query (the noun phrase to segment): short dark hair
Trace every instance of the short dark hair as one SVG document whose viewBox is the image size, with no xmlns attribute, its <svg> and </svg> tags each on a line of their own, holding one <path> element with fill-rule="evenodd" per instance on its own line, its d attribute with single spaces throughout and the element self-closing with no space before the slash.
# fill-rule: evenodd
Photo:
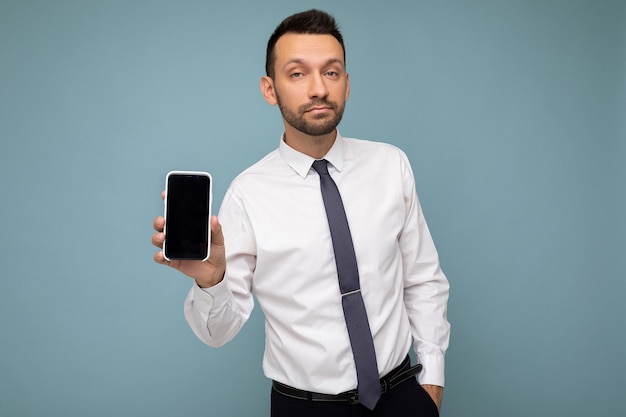
<svg viewBox="0 0 626 417">
<path fill-rule="evenodd" d="M 329 14 L 323 11 L 312 9 L 307 11 L 298 13 L 290 16 L 286 18 L 278 25 L 269 39 L 267 44 L 265 70 L 267 75 L 274 79 L 274 67 L 276 59 L 275 52 L 275 46 L 279 38 L 287 33 L 303 34 L 332 35 L 340 44 L 343 50 L 345 62 L 345 48 L 342 35 L 334 18 Z"/>
</svg>

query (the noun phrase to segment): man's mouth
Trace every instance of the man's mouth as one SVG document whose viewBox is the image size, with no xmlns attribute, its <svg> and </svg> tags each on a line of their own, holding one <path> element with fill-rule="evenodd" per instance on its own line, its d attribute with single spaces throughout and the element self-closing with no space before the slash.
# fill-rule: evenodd
<svg viewBox="0 0 626 417">
<path fill-rule="evenodd" d="M 328 111 L 332 108 L 328 106 L 314 106 L 306 110 L 306 113 L 316 114 L 321 113 L 323 113 Z"/>
</svg>

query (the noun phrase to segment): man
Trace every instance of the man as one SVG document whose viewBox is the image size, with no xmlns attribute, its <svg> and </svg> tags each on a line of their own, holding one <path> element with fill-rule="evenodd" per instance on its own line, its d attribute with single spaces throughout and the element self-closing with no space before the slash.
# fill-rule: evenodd
<svg viewBox="0 0 626 417">
<path fill-rule="evenodd" d="M 277 28 L 267 43 L 266 72 L 259 85 L 266 102 L 280 108 L 285 128 L 278 148 L 237 177 L 225 195 L 218 217 L 211 218 L 212 241 L 209 261 L 165 261 L 160 251 L 155 254 L 155 261 L 175 268 L 196 280 L 185 303 L 185 317 L 196 335 L 209 346 L 222 346 L 235 336 L 251 314 L 254 292 L 266 317 L 266 338 L 263 368 L 267 377 L 273 380 L 272 416 L 335 416 L 360 415 L 393 416 L 438 415 L 444 381 L 444 356 L 450 336 L 446 313 L 449 287 L 417 199 L 412 171 L 405 153 L 390 145 L 342 137 L 337 129 L 350 93 L 343 40 L 333 18 L 324 12 L 312 10 L 288 17 Z M 345 231 L 340 238 L 331 201 L 342 200 L 341 216 L 348 221 L 348 248 L 344 252 Z M 349 272 L 357 278 L 356 289 L 344 292 L 344 259 L 355 259 L 357 266 Z M 155 218 L 153 244 L 162 248 L 164 218 Z M 366 309 L 358 319 L 346 300 L 353 299 Z M 413 343 L 420 365 L 410 366 L 407 355 Z"/>
</svg>

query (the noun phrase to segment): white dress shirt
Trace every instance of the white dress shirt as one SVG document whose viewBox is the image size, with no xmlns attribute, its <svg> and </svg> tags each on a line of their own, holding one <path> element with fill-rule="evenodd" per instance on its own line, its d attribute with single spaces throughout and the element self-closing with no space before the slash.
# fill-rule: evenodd
<svg viewBox="0 0 626 417">
<path fill-rule="evenodd" d="M 209 346 L 222 346 L 237 334 L 250 315 L 254 305 L 253 292 L 265 315 L 266 336 L 263 369 L 268 378 L 303 390 L 333 394 L 356 388 L 356 372 L 343 313 L 331 238 L 317 173 L 311 167 L 314 159 L 291 148 L 282 139 L 279 148 L 243 172 L 233 181 L 224 198 L 219 214 L 225 239 L 227 266 L 224 281 L 211 288 L 203 289 L 194 284 L 185 303 L 185 317 L 195 334 Z M 341 137 L 338 132 L 334 145 L 323 159 L 329 160 L 329 172 L 340 190 L 352 236 L 360 275 L 360 283 L 376 350 L 379 373 L 383 376 L 401 363 L 413 343 L 418 359 L 424 366 L 419 378 L 421 384 L 444 385 L 444 356 L 449 340 L 449 324 L 447 320 L 448 281 L 440 268 L 438 257 L 417 197 L 412 170 L 405 154 L 393 145 Z"/>
</svg>

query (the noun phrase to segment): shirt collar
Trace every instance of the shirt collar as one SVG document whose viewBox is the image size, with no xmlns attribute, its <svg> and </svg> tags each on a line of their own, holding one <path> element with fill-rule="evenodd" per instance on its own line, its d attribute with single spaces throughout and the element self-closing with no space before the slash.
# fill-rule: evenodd
<svg viewBox="0 0 626 417">
<path fill-rule="evenodd" d="M 281 156 L 284 161 L 302 177 L 306 177 L 315 159 L 292 148 L 284 142 L 284 133 L 282 134 L 279 147 L 279 151 Z M 333 167 L 339 171 L 342 170 L 344 161 L 345 141 L 338 130 L 337 135 L 332 147 L 322 159 L 326 159 Z"/>
</svg>

